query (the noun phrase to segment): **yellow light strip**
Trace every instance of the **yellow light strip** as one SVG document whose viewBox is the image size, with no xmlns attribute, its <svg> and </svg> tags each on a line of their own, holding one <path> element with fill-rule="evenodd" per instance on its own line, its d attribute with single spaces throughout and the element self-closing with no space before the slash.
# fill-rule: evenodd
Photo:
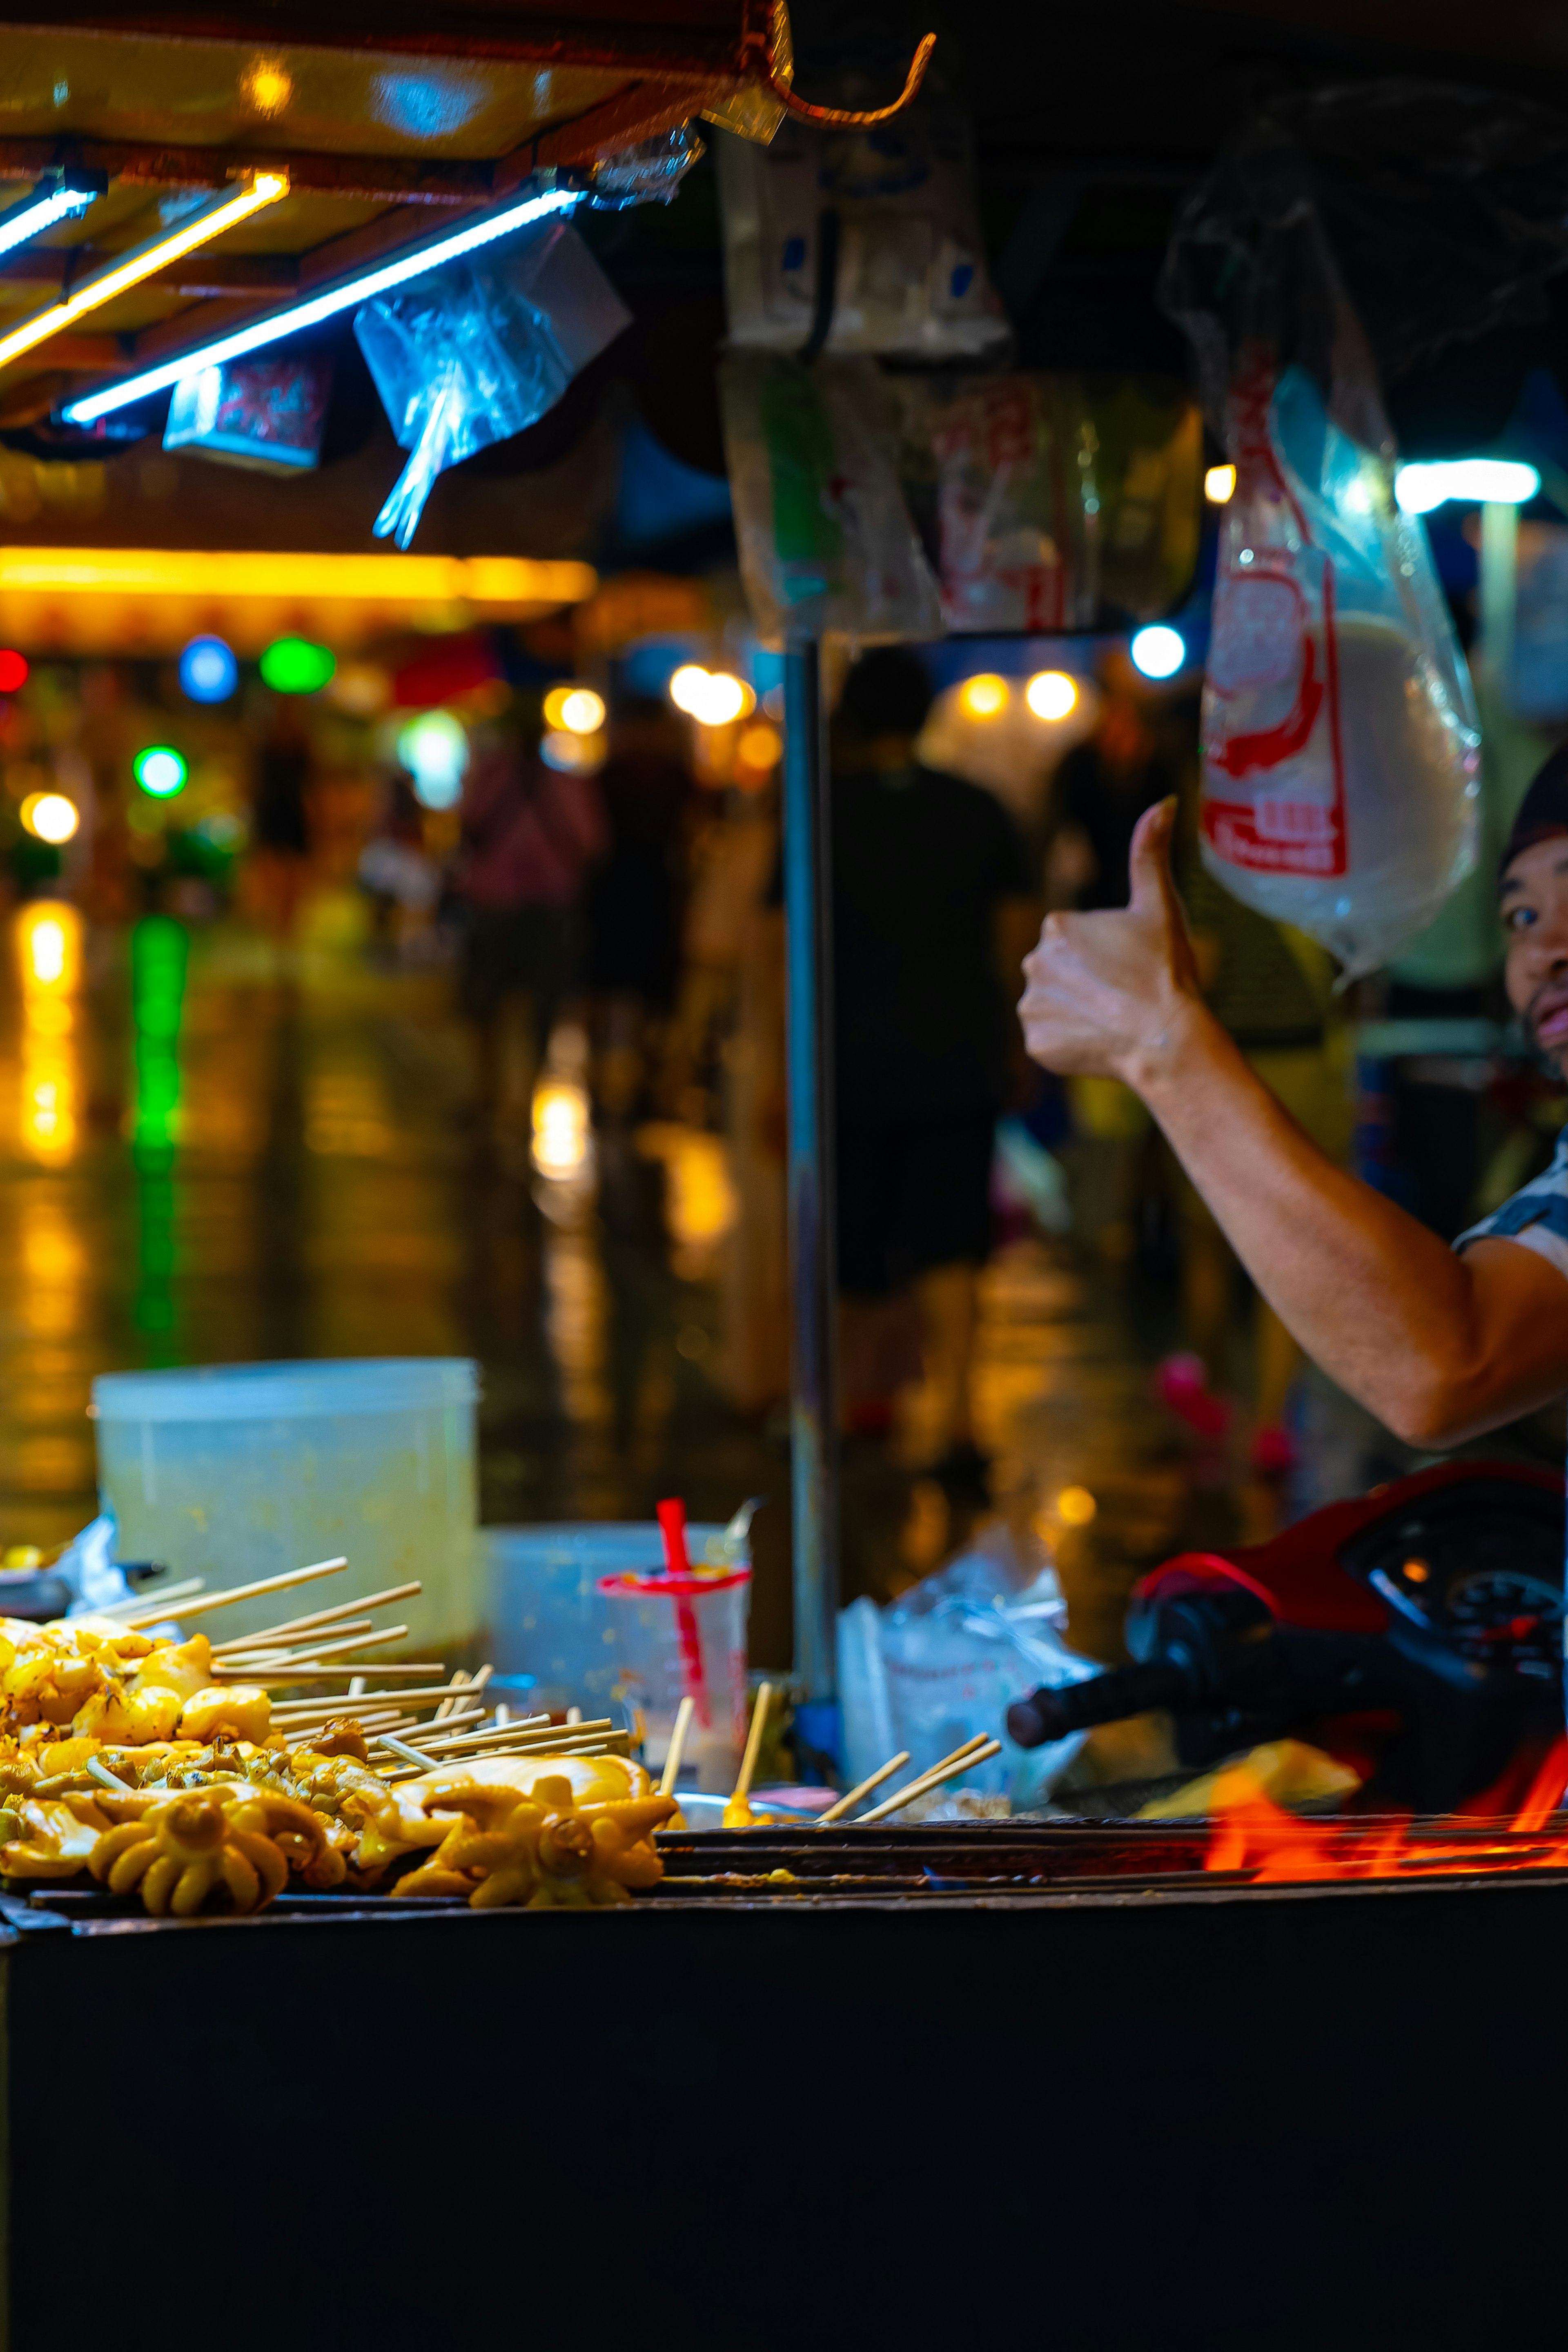
<svg viewBox="0 0 1568 2352">
<path fill-rule="evenodd" d="M 0 545 L 0 593 L 128 594 L 236 601 L 394 603 L 416 605 L 453 604 L 576 604 L 592 595 L 598 583 L 594 568 L 584 563 L 503 557 L 453 558 L 434 556 L 51 548 Z"/>
<path fill-rule="evenodd" d="M 62 299 L 0 338 L 0 367 L 5 365 L 162 268 L 208 242 L 289 193 L 289 180 L 285 171 L 269 171 L 252 173 L 234 194 L 215 196 L 172 230 L 107 266 Z"/>
</svg>

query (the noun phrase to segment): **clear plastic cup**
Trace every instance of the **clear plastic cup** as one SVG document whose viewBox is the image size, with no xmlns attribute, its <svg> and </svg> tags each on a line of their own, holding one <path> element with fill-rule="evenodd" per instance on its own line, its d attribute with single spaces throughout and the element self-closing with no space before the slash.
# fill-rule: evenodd
<svg viewBox="0 0 1568 2352">
<path fill-rule="evenodd" d="M 685 1573 L 630 1570 L 601 1579 L 599 1589 L 611 1605 L 622 1685 L 636 1714 L 648 1769 L 657 1777 L 663 1769 L 680 1702 L 689 1695 L 695 1700 L 694 1717 L 685 1745 L 680 1779 L 701 1790 L 728 1794 L 733 1788 L 747 1734 L 747 1623 L 752 1583 L 749 1567 L 696 1568 Z"/>
</svg>

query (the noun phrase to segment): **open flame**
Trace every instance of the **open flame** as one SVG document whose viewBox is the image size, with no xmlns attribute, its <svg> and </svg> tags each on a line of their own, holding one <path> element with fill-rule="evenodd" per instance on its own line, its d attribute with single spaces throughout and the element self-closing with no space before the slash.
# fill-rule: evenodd
<svg viewBox="0 0 1568 2352">
<path fill-rule="evenodd" d="M 1468 1874 L 1525 1869 L 1568 1869 L 1568 1827 L 1549 1828 L 1568 1788 L 1568 1736 L 1551 1748 L 1511 1820 L 1463 1817 L 1415 1829 L 1407 1819 L 1354 1822 L 1298 1817 L 1274 1803 L 1245 1765 L 1222 1774 L 1212 1795 L 1215 1816 L 1205 1861 L 1205 1871 L 1244 1874 L 1256 1884 Z"/>
</svg>

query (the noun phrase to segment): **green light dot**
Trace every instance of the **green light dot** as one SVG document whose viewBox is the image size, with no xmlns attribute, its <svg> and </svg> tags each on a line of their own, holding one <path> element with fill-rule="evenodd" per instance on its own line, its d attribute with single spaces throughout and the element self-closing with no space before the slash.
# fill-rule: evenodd
<svg viewBox="0 0 1568 2352">
<path fill-rule="evenodd" d="M 169 746 L 150 746 L 138 752 L 132 763 L 135 779 L 141 789 L 153 798 L 167 798 L 178 793 L 185 785 L 188 772 L 185 761 L 178 751 Z"/>
<path fill-rule="evenodd" d="M 337 665 L 330 649 L 296 636 L 276 640 L 262 655 L 259 667 L 264 683 L 274 691 L 288 694 L 307 694 L 318 691 L 332 678 Z"/>
</svg>

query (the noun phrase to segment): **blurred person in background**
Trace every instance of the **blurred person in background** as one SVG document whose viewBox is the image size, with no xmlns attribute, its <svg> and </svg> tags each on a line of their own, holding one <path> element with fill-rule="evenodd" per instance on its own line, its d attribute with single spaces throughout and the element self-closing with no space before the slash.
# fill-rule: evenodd
<svg viewBox="0 0 1568 2352">
<path fill-rule="evenodd" d="M 313 764 L 306 714 L 293 698 L 274 696 L 253 765 L 249 856 L 246 871 L 246 895 L 254 912 L 280 942 L 291 939 L 309 879 L 310 842 L 308 802 Z"/>
<path fill-rule="evenodd" d="M 866 655 L 849 673 L 832 726 L 832 876 L 839 1283 L 846 1299 L 843 1357 L 847 1419 L 865 1424 L 866 1367 L 875 1318 L 863 1310 L 907 1284 L 918 1304 L 927 1387 L 938 1407 L 931 1472 L 958 1496 L 984 1499 L 988 1465 L 974 1440 L 972 1390 L 979 1271 L 991 1251 L 990 1183 L 995 1122 L 1008 1095 L 1011 1064 L 1008 1006 L 1020 958 L 1038 924 L 1027 857 L 1017 826 L 990 792 L 921 763 L 915 747 L 933 698 L 923 664 L 913 651 L 890 646 Z"/>
<path fill-rule="evenodd" d="M 586 884 L 583 908 L 585 937 L 584 983 L 589 994 L 595 1055 L 595 1096 L 604 1116 L 622 1119 L 634 1115 L 646 1085 L 650 1031 L 672 1004 L 679 963 L 683 827 L 692 788 L 681 724 L 668 702 L 640 696 L 620 701 L 609 720 L 607 757 L 597 781 L 605 829 L 603 851 Z"/>
<path fill-rule="evenodd" d="M 479 1048 L 478 1098 L 480 1118 L 491 1126 L 507 1097 L 504 1024 L 509 1005 L 524 1005 L 529 1067 L 523 1098 L 531 1096 L 560 1006 L 577 978 L 580 907 L 588 867 L 605 846 L 606 830 L 598 783 L 592 775 L 548 767 L 516 719 L 490 722 L 476 733 L 462 796 L 460 841 L 450 879 L 464 916 L 459 1003 L 476 1030 Z"/>
</svg>

